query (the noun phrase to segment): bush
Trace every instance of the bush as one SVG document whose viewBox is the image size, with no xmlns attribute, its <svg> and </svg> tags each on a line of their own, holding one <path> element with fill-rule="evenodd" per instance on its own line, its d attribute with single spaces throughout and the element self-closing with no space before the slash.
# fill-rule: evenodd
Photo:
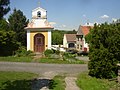
<svg viewBox="0 0 120 90">
<path fill-rule="evenodd" d="M 75 49 L 68 49 L 67 52 L 72 54 L 76 54 L 78 51 Z"/>
<path fill-rule="evenodd" d="M 60 53 L 60 51 L 59 50 L 55 50 L 55 54 L 59 55 Z"/>
<path fill-rule="evenodd" d="M 19 57 L 24 56 L 28 56 L 32 54 L 33 52 L 29 50 L 28 52 L 24 46 L 22 46 L 20 47 L 19 48 L 15 53 L 15 55 Z"/>
<path fill-rule="evenodd" d="M 108 79 L 109 78 L 113 78 L 117 76 L 118 74 L 118 69 L 117 64 L 119 60 L 120 62 L 120 57 L 119 59 L 120 53 L 120 31 L 119 27 L 120 29 L 120 24 L 105 24 L 107 23 L 96 26 L 98 25 L 95 25 L 93 29 L 94 30 L 91 30 L 87 37 L 87 39 L 90 45 L 89 58 L 90 60 L 88 64 L 89 71 L 89 75 L 99 78 L 104 78 Z"/>
<path fill-rule="evenodd" d="M 77 54 L 81 56 L 81 55 L 85 56 L 89 56 L 88 55 L 89 52 L 85 51 L 81 51 L 77 53 Z"/>
<path fill-rule="evenodd" d="M 54 54 L 53 50 L 47 49 L 44 53 L 44 54 L 46 57 L 50 57 L 51 54 Z"/>
</svg>

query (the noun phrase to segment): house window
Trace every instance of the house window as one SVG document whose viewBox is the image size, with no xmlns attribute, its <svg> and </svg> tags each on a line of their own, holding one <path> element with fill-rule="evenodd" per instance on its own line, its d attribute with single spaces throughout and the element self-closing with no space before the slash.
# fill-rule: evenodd
<svg viewBox="0 0 120 90">
<path fill-rule="evenodd" d="M 77 44 L 77 49 L 79 49 L 79 44 Z"/>
<path fill-rule="evenodd" d="M 41 17 L 41 12 L 39 10 L 37 13 L 37 17 L 41 18 L 39 17 Z"/>
<path fill-rule="evenodd" d="M 80 45 L 80 49 L 82 50 L 82 45 Z"/>
</svg>

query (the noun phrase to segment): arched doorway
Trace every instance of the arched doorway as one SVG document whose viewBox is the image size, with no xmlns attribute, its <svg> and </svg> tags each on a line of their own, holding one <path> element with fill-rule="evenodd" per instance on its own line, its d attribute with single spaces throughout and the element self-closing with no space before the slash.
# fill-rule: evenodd
<svg viewBox="0 0 120 90">
<path fill-rule="evenodd" d="M 69 43 L 68 46 L 68 48 L 75 48 L 75 44 L 73 43 Z"/>
<path fill-rule="evenodd" d="M 34 52 L 44 52 L 45 48 L 45 39 L 44 35 L 39 33 L 38 35 L 37 33 L 34 37 Z"/>
</svg>

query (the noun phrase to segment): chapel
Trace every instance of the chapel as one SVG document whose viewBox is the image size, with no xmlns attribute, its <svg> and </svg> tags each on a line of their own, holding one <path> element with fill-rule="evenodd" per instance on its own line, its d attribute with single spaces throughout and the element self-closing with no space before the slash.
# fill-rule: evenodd
<svg viewBox="0 0 120 90">
<path fill-rule="evenodd" d="M 43 52 L 47 49 L 51 49 L 51 31 L 54 29 L 47 20 L 47 11 L 44 9 L 40 7 L 38 7 L 33 10 L 32 11 L 32 17 L 31 21 L 30 21 L 25 29 L 27 30 L 27 50 L 30 50 L 34 52 L 38 52 L 42 53 Z"/>
</svg>

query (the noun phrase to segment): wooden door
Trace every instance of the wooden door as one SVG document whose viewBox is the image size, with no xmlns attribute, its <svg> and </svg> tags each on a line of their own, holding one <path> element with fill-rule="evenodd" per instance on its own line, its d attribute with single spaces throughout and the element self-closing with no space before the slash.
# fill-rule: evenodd
<svg viewBox="0 0 120 90">
<path fill-rule="evenodd" d="M 34 51 L 37 52 L 41 52 L 39 53 L 44 52 L 45 48 L 45 38 L 43 34 L 36 34 L 34 37 Z"/>
</svg>

